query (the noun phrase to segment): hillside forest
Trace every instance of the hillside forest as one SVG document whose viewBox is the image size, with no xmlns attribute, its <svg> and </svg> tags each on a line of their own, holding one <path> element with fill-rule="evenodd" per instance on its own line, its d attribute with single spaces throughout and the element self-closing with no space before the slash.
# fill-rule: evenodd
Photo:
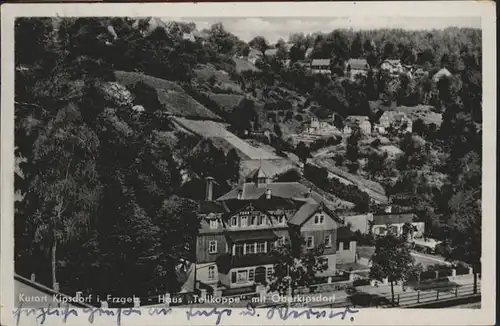
<svg viewBox="0 0 500 326">
<path fill-rule="evenodd" d="M 218 23 L 200 32 L 193 23 L 165 22 L 155 19 L 103 18 L 23 18 L 15 21 L 15 139 L 16 151 L 15 272 L 27 277 L 34 272 L 38 281 L 51 287 L 56 280 L 62 293 L 82 292 L 118 296 L 149 296 L 178 291 L 183 281 L 178 262 L 192 259 L 199 224 L 197 213 L 205 194 L 205 177 L 213 177 L 217 184 L 215 196 L 224 194 L 240 181 L 241 163 L 248 158 L 237 148 L 181 130 L 172 117 L 221 123 L 244 142 L 263 145 L 281 159 L 298 158 L 304 167 L 278 176 L 284 180 L 307 182 L 327 196 L 352 205 L 339 206 L 339 213 L 363 213 L 377 211 L 379 204 L 356 185 L 346 185 L 330 177 L 327 167 L 315 164 L 314 153 L 325 148 L 333 149 L 326 160 L 342 173 L 349 174 L 387 196 L 394 209 L 411 209 L 425 222 L 429 236 L 446 241 L 448 258 L 462 260 L 478 266 L 481 254 L 482 75 L 481 30 L 462 28 L 426 31 L 384 30 L 335 30 L 330 33 L 296 34 L 273 45 L 260 36 L 246 44 Z M 443 118 L 440 124 L 428 123 L 425 118 L 414 120 L 412 133 L 391 132 L 386 138 L 362 137 L 357 131 L 348 137 L 333 137 L 308 144 L 292 142 L 289 135 L 300 132 L 313 113 L 319 120 L 333 117 L 333 123 L 341 129 L 349 115 L 368 116 L 373 122 L 379 117 L 381 108 L 393 105 L 401 109 L 424 105 Z M 367 76 L 352 80 L 343 76 L 343 65 L 350 58 L 364 58 L 374 67 L 386 59 L 400 59 L 404 64 L 422 68 L 430 74 L 421 78 L 393 77 L 372 69 Z M 309 74 L 303 61 L 330 58 L 331 75 Z M 275 48 L 275 57 L 263 56 L 253 64 L 244 59 L 254 48 L 263 53 Z M 433 83 L 431 76 L 445 66 L 452 74 Z M 393 158 L 380 150 L 385 144 L 399 148 L 401 153 Z M 194 40 L 185 38 L 186 32 L 203 36 Z M 305 53 L 311 47 L 310 59 Z"/>
</svg>

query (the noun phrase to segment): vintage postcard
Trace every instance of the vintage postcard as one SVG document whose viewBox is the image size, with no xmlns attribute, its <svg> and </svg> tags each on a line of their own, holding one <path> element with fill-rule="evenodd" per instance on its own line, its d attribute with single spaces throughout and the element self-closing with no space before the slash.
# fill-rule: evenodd
<svg viewBox="0 0 500 326">
<path fill-rule="evenodd" d="M 452 2 L 121 4 L 23 4 L 2 6 L 1 213 L 1 325 L 333 325 L 490 325 L 494 323 L 495 293 L 496 60 L 494 2 Z"/>
</svg>

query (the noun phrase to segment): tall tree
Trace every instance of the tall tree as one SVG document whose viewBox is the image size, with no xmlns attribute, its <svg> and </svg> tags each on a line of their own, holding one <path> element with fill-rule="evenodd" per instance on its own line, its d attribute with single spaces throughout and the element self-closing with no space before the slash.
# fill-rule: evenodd
<svg viewBox="0 0 500 326">
<path fill-rule="evenodd" d="M 322 245 L 309 249 L 305 249 L 305 241 L 300 235 L 292 234 L 290 240 L 274 249 L 270 254 L 276 258 L 274 265 L 274 271 L 269 286 L 269 292 L 277 292 L 283 295 L 295 296 L 296 292 L 299 287 L 307 287 L 314 284 L 317 274 L 325 271 L 328 267 L 327 260 L 322 255 L 324 248 Z"/>
<path fill-rule="evenodd" d="M 351 44 L 350 55 L 351 58 L 359 58 L 362 56 L 363 52 L 363 46 L 361 36 L 358 32 L 358 34 L 356 34 L 355 38 Z"/>
<path fill-rule="evenodd" d="M 301 142 L 298 143 L 295 150 L 296 155 L 297 155 L 304 165 L 307 163 L 307 160 L 310 156 L 311 155 L 309 147 L 305 145 L 305 143 L 301 141 Z"/>
<path fill-rule="evenodd" d="M 371 258 L 372 264 L 370 271 L 370 277 L 381 281 L 385 278 L 387 278 L 391 285 L 391 294 L 393 306 L 395 304 L 394 287 L 394 283 L 398 281 L 406 281 L 410 277 L 409 272 L 412 271 L 414 264 L 414 259 L 411 254 L 409 247 L 406 242 L 406 235 L 398 237 L 389 233 L 385 236 L 379 238 L 376 242 L 375 247 L 375 251 Z"/>
<path fill-rule="evenodd" d="M 267 41 L 264 37 L 260 36 L 256 36 L 258 37 L 254 37 L 248 44 L 252 47 L 261 51 L 264 56 L 265 52 L 269 47 L 269 45 Z"/>
</svg>

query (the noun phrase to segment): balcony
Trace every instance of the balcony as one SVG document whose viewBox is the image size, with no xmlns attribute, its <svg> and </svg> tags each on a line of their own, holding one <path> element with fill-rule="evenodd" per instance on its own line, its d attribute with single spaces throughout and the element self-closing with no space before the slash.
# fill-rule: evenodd
<svg viewBox="0 0 500 326">
<path fill-rule="evenodd" d="M 224 274 L 228 273 L 230 269 L 238 267 L 256 266 L 261 265 L 270 264 L 274 263 L 278 259 L 269 252 L 266 253 L 261 253 L 242 255 L 232 255 L 228 253 L 222 255 L 217 258 L 216 262 L 219 272 Z"/>
</svg>

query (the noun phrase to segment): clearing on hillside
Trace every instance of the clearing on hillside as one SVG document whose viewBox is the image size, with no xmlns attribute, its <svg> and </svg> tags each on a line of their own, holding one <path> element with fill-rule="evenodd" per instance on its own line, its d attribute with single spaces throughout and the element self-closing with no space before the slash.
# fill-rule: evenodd
<svg viewBox="0 0 500 326">
<path fill-rule="evenodd" d="M 223 123 L 212 121 L 190 120 L 185 118 L 175 117 L 173 121 L 183 128 L 204 138 L 223 138 L 232 146 L 240 151 L 245 155 L 251 159 L 275 159 L 280 157 L 261 148 L 254 147 L 227 130 L 225 124 Z"/>
<path fill-rule="evenodd" d="M 116 71 L 115 76 L 118 82 L 125 86 L 132 86 L 138 82 L 142 82 L 156 90 L 159 102 L 164 106 L 165 110 L 175 116 L 188 117 L 196 119 L 201 119 L 222 121 L 222 119 L 195 100 L 182 89 L 183 88 L 174 82 L 134 72 Z"/>
<path fill-rule="evenodd" d="M 208 95 L 213 101 L 217 103 L 222 110 L 228 113 L 230 113 L 233 111 L 234 107 L 238 105 L 244 97 L 243 95 L 233 94 L 224 94 L 208 93 Z"/>
<path fill-rule="evenodd" d="M 357 186 L 361 190 L 366 192 L 371 198 L 377 202 L 382 203 L 387 203 L 388 199 L 385 194 L 385 190 L 379 183 L 365 179 L 360 176 L 352 174 L 342 170 L 336 166 L 332 159 L 322 157 L 314 159 L 314 163 L 321 167 L 325 168 L 331 173 Z"/>
<path fill-rule="evenodd" d="M 250 62 L 246 61 L 247 60 L 237 58 L 233 58 L 234 63 L 235 61 L 236 67 L 236 71 L 239 73 L 246 71 L 250 71 L 259 72 L 260 70 L 255 65 Z"/>
</svg>

